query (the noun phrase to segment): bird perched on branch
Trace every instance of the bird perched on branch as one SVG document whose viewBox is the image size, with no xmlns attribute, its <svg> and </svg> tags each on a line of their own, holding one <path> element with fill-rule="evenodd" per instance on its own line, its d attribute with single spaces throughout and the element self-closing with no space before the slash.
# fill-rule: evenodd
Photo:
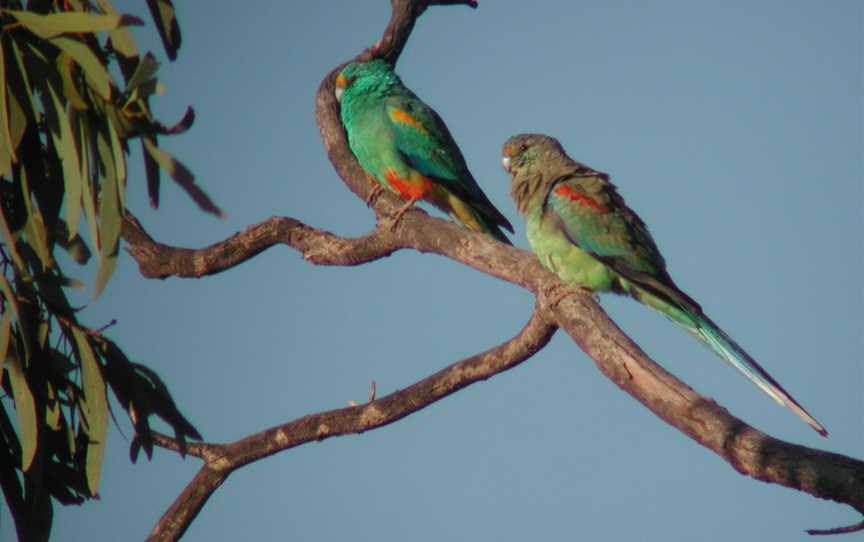
<svg viewBox="0 0 864 542">
<path fill-rule="evenodd" d="M 794 398 L 728 335 L 706 316 L 699 304 L 677 287 L 667 271 L 666 264 L 645 224 L 636 213 L 627 206 L 608 176 L 570 158 L 556 139 L 541 134 L 522 134 L 510 138 L 503 146 L 503 166 L 512 176 L 512 196 L 526 223 L 526 234 L 532 248 L 544 266 L 557 274 L 563 281 L 594 291 L 625 294 L 658 311 L 703 342 L 721 358 L 740 371 L 770 397 L 789 408 L 821 435 L 827 436 L 827 431 Z"/>
<path fill-rule="evenodd" d="M 444 211 L 468 229 L 489 234 L 502 242 L 509 243 L 501 227 L 513 232 L 512 225 L 491 203 L 472 176 L 459 149 L 441 118 L 402 83 L 390 64 L 382 59 L 366 62 L 351 62 L 341 70 L 335 81 L 337 98 L 340 102 L 342 123 L 347 133 L 350 148 L 369 178 L 377 184 L 369 201 L 381 186 L 408 202 L 396 215 L 394 223 L 418 200 L 424 200 Z"/>
</svg>

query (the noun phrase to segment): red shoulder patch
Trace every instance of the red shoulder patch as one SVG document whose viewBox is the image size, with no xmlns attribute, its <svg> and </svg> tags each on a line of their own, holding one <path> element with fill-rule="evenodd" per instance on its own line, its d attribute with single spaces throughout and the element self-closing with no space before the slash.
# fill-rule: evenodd
<svg viewBox="0 0 864 542">
<path fill-rule="evenodd" d="M 581 206 L 589 207 L 602 214 L 608 213 L 609 209 L 590 197 L 580 193 L 569 186 L 563 185 L 559 185 L 554 190 L 555 194 L 559 196 L 568 198 L 572 201 L 578 202 Z"/>
</svg>

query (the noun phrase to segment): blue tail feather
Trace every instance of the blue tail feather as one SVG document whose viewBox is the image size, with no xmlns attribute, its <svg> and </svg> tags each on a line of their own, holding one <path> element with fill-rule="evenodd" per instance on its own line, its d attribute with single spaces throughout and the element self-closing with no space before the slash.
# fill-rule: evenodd
<svg viewBox="0 0 864 542">
<path fill-rule="evenodd" d="M 764 392 L 780 404 L 789 408 L 822 436 L 827 436 L 827 430 L 794 399 L 775 379 L 729 336 L 704 314 L 693 314 L 693 319 L 696 327 L 690 328 L 681 323 L 688 331 L 700 339 L 720 357 L 743 374 Z"/>
</svg>

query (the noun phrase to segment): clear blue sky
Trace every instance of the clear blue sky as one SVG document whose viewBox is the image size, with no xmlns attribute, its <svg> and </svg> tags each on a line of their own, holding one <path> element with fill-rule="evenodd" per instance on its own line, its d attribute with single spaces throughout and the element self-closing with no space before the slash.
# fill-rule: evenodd
<svg viewBox="0 0 864 542">
<path fill-rule="evenodd" d="M 825 441 L 686 335 L 632 300 L 604 297 L 602 303 L 629 334 L 668 369 L 760 429 L 794 442 L 862 457 L 862 141 L 862 10 L 860 1 L 764 0 L 760 2 L 482 0 L 479 8 L 434 8 L 420 20 L 397 68 L 405 82 L 444 117 L 486 193 L 517 226 L 516 245 L 527 246 L 499 159 L 501 142 L 516 132 L 541 131 L 558 137 L 574 158 L 611 174 L 629 202 L 650 225 L 677 282 L 788 388 L 832 433 Z M 238 471 L 219 489 L 187 533 L 187 540 L 667 540 L 809 540 L 803 529 L 853 523 L 860 519 L 847 508 L 740 476 L 721 460 L 666 425 L 602 377 L 583 353 L 562 334 L 544 351 L 521 366 L 379 431 L 307 445 Z M 209 441 L 227 441 L 306 414 L 364 400 L 373 378 L 384 395 L 512 336 L 531 314 L 529 293 L 434 255 L 403 253 L 357 269 L 311 267 L 290 249 L 274 248 L 237 269 L 204 280 L 145 281 L 127 257 L 103 296 L 82 315 L 95 328 L 117 317 L 112 334 L 131 356 L 161 373 L 186 414 Z M 154 235 L 163 242 L 187 246 L 207 245 L 274 214 L 291 216 L 342 235 L 361 235 L 374 223 L 364 204 L 346 190 L 326 159 L 314 120 L 313 96 L 324 73 L 377 40 L 390 12 L 388 0 L 323 2 L 178 2 L 184 42 L 178 61 L 161 70 L 167 92 L 154 103 L 164 122 L 174 122 L 191 103 L 198 115 L 191 132 L 163 143 L 188 164 L 229 217 L 224 222 L 204 215 L 176 188 L 166 183 L 161 210 L 147 209 L 141 162 L 133 160 L 128 202 Z M 54 540 L 141 540 L 201 464 L 159 450 L 152 462 L 129 463 L 127 441 L 114 429 L 108 446 L 101 501 L 56 510 Z M 136 34 L 164 59 L 152 28 Z M 143 2 L 125 2 L 132 14 L 147 15 Z M 5 516 L 0 539 L 13 532 Z"/>
</svg>

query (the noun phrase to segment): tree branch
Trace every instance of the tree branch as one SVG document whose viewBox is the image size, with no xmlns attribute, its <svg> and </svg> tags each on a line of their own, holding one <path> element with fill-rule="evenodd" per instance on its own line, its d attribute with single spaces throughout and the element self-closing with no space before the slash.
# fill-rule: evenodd
<svg viewBox="0 0 864 542">
<path fill-rule="evenodd" d="M 547 323 L 538 305 L 528 322 L 516 336 L 501 345 L 453 364 L 438 372 L 406 388 L 365 404 L 310 415 L 244 438 L 229 444 L 189 444 L 188 453 L 204 458 L 205 464 L 156 524 L 147 540 L 153 541 L 177 540 L 183 534 L 212 494 L 233 471 L 245 465 L 299 445 L 348 434 L 357 434 L 387 425 L 426 407 L 461 389 L 512 368 L 531 357 L 548 343 L 557 328 Z M 179 446 L 172 438 L 159 434 L 153 434 L 158 445 L 179 451 Z"/>
<path fill-rule="evenodd" d="M 238 265 L 277 244 L 284 244 L 301 252 L 306 260 L 319 265 L 336 265 L 349 266 L 362 264 L 388 256 L 400 247 L 398 240 L 388 228 L 379 228 L 364 237 L 353 239 L 346 239 L 306 225 L 295 219 L 287 217 L 272 217 L 262 222 L 251 226 L 225 240 L 201 249 L 189 249 L 173 247 L 156 242 L 144 229 L 136 217 L 127 211 L 122 226 L 122 235 L 127 242 L 126 250 L 139 264 L 139 271 L 145 277 L 162 279 L 172 276 L 195 278 L 219 273 Z"/>
<path fill-rule="evenodd" d="M 379 225 L 371 234 L 357 239 L 343 239 L 288 218 L 273 218 L 251 227 L 222 242 L 200 250 L 178 249 L 154 242 L 132 218 L 124 224 L 123 235 L 144 276 L 163 278 L 169 276 L 198 277 L 223 271 L 280 242 L 298 250 L 312 263 L 330 265 L 354 265 L 386 256 L 404 247 L 439 254 L 535 292 L 539 308 L 519 336 L 497 348 L 456 364 L 404 390 L 364 405 L 311 415 L 227 445 L 199 449 L 202 456 L 207 453 L 205 465 L 154 528 L 150 540 L 172 540 L 181 535 L 208 497 L 234 469 L 282 450 L 310 441 L 372 429 L 393 422 L 473 382 L 506 369 L 481 369 L 485 363 L 518 363 L 544 346 L 558 325 L 586 352 L 605 375 L 665 421 L 724 459 L 738 472 L 769 483 L 774 483 L 849 505 L 864 514 L 864 463 L 851 458 L 784 442 L 764 434 L 735 417 L 712 400 L 698 394 L 653 361 L 614 324 L 589 294 L 565 285 L 557 277 L 544 269 L 533 255 L 445 221 L 434 218 L 415 208 L 404 216 L 394 233 L 382 225 L 383 217 L 392 215 L 401 205 L 400 200 L 385 191 L 374 203 Z M 334 92 L 334 79 L 341 65 L 324 77 L 316 98 L 316 116 L 327 155 L 348 188 L 364 201 L 372 189 L 347 145 Z M 383 37 L 357 59 L 385 58 L 395 63 L 417 18 L 430 4 L 476 4 L 466 1 L 392 0 L 393 13 Z M 174 447 L 168 437 L 159 437 L 159 445 Z"/>
</svg>

